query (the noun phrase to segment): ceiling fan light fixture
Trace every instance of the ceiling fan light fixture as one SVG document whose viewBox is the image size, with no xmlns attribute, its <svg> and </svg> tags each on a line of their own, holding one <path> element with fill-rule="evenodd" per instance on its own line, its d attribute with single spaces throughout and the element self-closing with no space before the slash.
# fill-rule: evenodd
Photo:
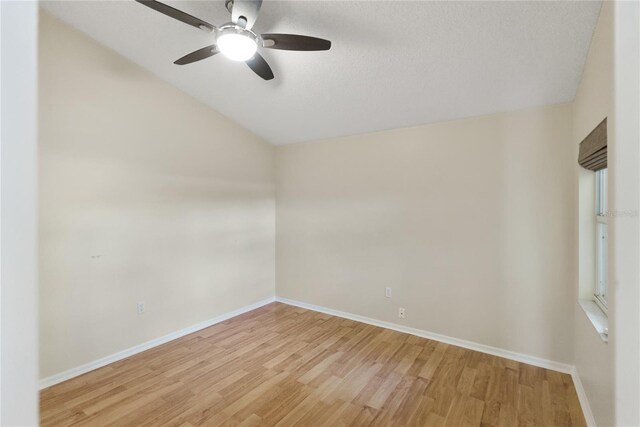
<svg viewBox="0 0 640 427">
<path fill-rule="evenodd" d="M 217 37 L 217 48 L 226 57 L 234 61 L 246 61 L 252 58 L 256 53 L 258 45 L 257 40 L 257 36 L 248 30 L 234 26 L 220 28 L 220 33 Z"/>
<path fill-rule="evenodd" d="M 263 48 L 294 51 L 322 51 L 331 49 L 331 41 L 303 35 L 271 33 L 257 35 L 252 29 L 258 16 L 263 0 L 226 0 L 226 6 L 231 15 L 231 21 L 222 26 L 218 27 L 157 0 L 135 0 L 147 7 L 174 19 L 213 34 L 215 39 L 212 44 L 192 52 L 173 62 L 177 65 L 184 65 L 194 63 L 221 53 L 230 60 L 245 62 L 253 72 L 264 80 L 270 80 L 274 78 L 273 71 L 267 62 L 257 50 Z"/>
</svg>

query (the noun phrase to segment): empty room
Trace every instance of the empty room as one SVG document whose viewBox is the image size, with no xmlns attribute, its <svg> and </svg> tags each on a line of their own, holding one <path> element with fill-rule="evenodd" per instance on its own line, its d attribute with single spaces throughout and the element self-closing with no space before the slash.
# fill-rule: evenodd
<svg viewBox="0 0 640 427">
<path fill-rule="evenodd" d="M 640 3 L 636 1 L 380 1 L 178 0 L 2 1 L 1 388 L 1 426 L 575 426 L 640 427 Z"/>
</svg>

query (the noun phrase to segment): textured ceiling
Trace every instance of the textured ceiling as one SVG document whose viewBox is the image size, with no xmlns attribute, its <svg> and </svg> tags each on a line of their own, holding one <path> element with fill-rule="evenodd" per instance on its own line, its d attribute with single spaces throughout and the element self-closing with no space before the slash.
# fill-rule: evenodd
<svg viewBox="0 0 640 427">
<path fill-rule="evenodd" d="M 42 1 L 44 9 L 157 75 L 274 144 L 292 143 L 415 125 L 573 100 L 581 74 L 601 3 L 584 1 L 527 2 L 279 1 L 265 0 L 254 30 L 258 32 L 284 32 L 310 35 L 330 39 L 334 44 L 329 52 L 293 52 L 266 50 L 263 55 L 273 68 L 276 78 L 268 83 L 255 76 L 245 64 L 232 62 L 219 55 L 191 65 L 179 66 L 171 64 L 176 58 L 212 43 L 211 35 L 160 14 L 133 1 Z M 165 1 L 171 5 L 217 25 L 229 21 L 229 15 L 221 1 Z"/>
</svg>

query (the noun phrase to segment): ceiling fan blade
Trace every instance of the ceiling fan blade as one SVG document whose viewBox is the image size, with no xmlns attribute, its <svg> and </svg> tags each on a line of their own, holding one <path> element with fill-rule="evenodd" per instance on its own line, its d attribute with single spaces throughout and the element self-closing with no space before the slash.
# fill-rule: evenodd
<svg viewBox="0 0 640 427">
<path fill-rule="evenodd" d="M 270 67 L 264 58 L 257 52 L 254 57 L 246 61 L 246 64 L 259 76 L 265 80 L 270 80 L 274 78 L 274 75 Z"/>
<path fill-rule="evenodd" d="M 217 27 L 193 16 L 172 7 L 160 2 L 153 0 L 135 0 L 138 2 L 150 8 L 175 19 L 203 30 L 211 32 Z"/>
<path fill-rule="evenodd" d="M 174 62 L 174 64 L 183 65 L 191 63 L 205 59 L 219 53 L 217 49 L 216 45 L 211 45 L 203 48 L 199 49 L 184 56 Z"/>
<path fill-rule="evenodd" d="M 233 0 L 233 5 L 231 10 L 232 16 L 232 22 L 242 26 L 247 29 L 251 29 L 253 26 L 258 16 L 262 4 L 262 0 Z M 242 22 L 243 18 L 245 22 Z"/>
<path fill-rule="evenodd" d="M 290 34 L 262 34 L 261 36 L 264 41 L 270 41 L 274 43 L 272 44 L 265 43 L 264 48 L 298 51 L 314 51 L 329 50 L 331 47 L 331 42 L 328 40 L 307 36 Z"/>
</svg>

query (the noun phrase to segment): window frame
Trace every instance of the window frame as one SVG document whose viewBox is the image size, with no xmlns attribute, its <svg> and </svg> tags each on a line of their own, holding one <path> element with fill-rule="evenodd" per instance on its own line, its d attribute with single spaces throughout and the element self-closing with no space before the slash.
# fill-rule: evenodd
<svg viewBox="0 0 640 427">
<path fill-rule="evenodd" d="M 606 168 L 596 172 L 595 181 L 596 185 L 595 192 L 596 199 L 595 214 L 595 262 L 595 268 L 596 272 L 594 292 L 594 302 L 607 314 L 607 304 L 608 286 L 607 282 L 608 264 L 608 221 L 607 182 L 608 174 Z"/>
</svg>

